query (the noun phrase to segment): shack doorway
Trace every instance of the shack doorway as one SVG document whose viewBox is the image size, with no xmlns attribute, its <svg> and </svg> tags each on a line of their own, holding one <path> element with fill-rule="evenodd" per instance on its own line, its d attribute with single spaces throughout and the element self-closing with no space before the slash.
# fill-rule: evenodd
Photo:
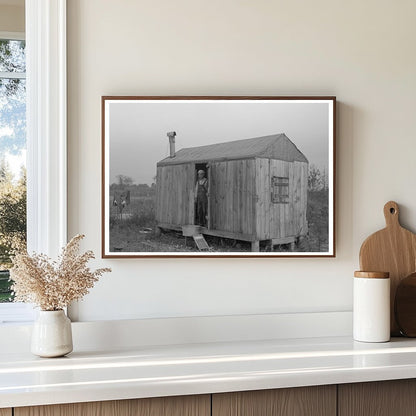
<svg viewBox="0 0 416 416">
<path fill-rule="evenodd" d="M 209 167 L 207 163 L 199 163 L 195 165 L 195 198 L 194 221 L 194 225 L 199 225 L 205 228 L 210 229 L 210 202 L 209 204 L 210 192 Z"/>
</svg>

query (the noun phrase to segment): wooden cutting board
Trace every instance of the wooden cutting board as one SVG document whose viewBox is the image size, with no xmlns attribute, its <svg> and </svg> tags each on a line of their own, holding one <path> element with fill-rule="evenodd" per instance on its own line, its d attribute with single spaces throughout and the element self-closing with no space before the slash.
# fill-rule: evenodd
<svg viewBox="0 0 416 416">
<path fill-rule="evenodd" d="M 362 244 L 359 257 L 361 271 L 381 271 L 390 273 L 391 285 L 391 332 L 392 336 L 400 335 L 399 329 L 394 317 L 394 302 L 397 287 L 401 279 L 416 271 L 416 235 L 401 226 L 399 220 L 399 208 L 397 202 L 392 201 L 385 203 L 384 210 L 384 214 L 386 222 L 386 228 L 376 232 L 368 237 Z"/>
</svg>

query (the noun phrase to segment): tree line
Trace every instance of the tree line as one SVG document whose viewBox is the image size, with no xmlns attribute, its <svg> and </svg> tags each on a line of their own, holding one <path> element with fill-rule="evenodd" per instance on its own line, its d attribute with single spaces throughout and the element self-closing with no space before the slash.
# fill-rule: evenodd
<svg viewBox="0 0 416 416">
<path fill-rule="evenodd" d="M 7 269 L 11 267 L 11 258 L 15 250 L 25 246 L 26 244 L 26 171 L 23 167 L 19 178 L 15 179 L 6 161 L 4 159 L 0 161 L 0 258 L 0 269 Z"/>
<path fill-rule="evenodd" d="M 110 185 L 110 190 L 113 191 L 122 191 L 120 192 L 129 191 L 138 196 L 150 196 L 155 195 L 156 189 L 156 185 L 154 177 L 154 181 L 151 185 L 145 184 L 136 184 L 132 178 L 128 176 L 120 174 L 116 176 L 117 181 Z"/>
<path fill-rule="evenodd" d="M 309 168 L 308 177 L 308 190 L 313 192 L 320 191 L 328 191 L 328 172 L 324 167 L 321 171 L 316 165 L 312 164 Z"/>
</svg>

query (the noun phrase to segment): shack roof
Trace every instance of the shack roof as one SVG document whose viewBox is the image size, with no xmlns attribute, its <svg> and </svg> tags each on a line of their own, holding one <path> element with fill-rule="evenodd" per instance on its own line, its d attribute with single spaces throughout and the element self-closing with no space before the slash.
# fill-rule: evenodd
<svg viewBox="0 0 416 416">
<path fill-rule="evenodd" d="M 156 164 L 160 166 L 170 165 L 193 162 L 202 162 L 251 158 L 256 158 L 254 157 L 282 160 L 291 162 L 295 161 L 304 162 L 308 162 L 308 160 L 296 146 L 284 133 L 265 136 L 202 146 L 179 149 L 173 158 L 167 157 Z"/>
</svg>

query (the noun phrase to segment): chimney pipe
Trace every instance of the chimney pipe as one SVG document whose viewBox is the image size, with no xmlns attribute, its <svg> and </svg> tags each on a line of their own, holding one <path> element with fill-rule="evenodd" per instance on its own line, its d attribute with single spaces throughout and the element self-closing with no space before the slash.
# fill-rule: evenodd
<svg viewBox="0 0 416 416">
<path fill-rule="evenodd" d="M 174 158 L 175 156 L 175 140 L 176 132 L 174 131 L 170 132 L 168 132 L 167 135 L 169 139 L 170 149 L 170 158 Z"/>
</svg>

